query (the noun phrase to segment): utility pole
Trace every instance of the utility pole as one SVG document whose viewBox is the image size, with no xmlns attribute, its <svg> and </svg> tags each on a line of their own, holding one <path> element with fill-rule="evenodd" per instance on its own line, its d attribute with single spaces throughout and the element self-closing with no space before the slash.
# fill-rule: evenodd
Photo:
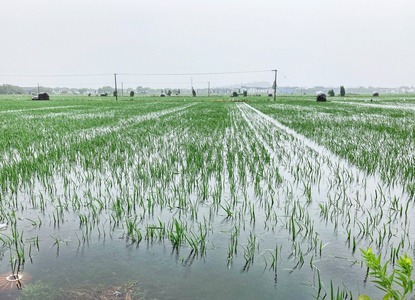
<svg viewBox="0 0 415 300">
<path fill-rule="evenodd" d="M 117 84 L 117 80 L 116 75 L 118 74 L 114 73 L 115 84 L 115 88 L 116 102 L 118 99 Z"/>
<path fill-rule="evenodd" d="M 277 83 L 277 70 L 275 69 L 276 70 L 271 70 L 275 72 L 275 80 L 273 85 L 274 91 L 274 101 L 276 101 L 276 97 Z"/>
<path fill-rule="evenodd" d="M 122 84 L 122 98 L 123 96 L 123 89 L 124 91 L 123 86 L 123 81 Z"/>
<path fill-rule="evenodd" d="M 208 97 L 210 97 L 210 82 L 208 82 Z"/>
</svg>

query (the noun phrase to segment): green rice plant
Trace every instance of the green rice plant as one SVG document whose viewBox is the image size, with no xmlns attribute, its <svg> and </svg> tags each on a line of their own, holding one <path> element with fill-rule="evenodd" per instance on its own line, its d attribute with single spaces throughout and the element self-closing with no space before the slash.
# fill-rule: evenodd
<svg viewBox="0 0 415 300">
<path fill-rule="evenodd" d="M 192 249 L 196 254 L 198 254 L 199 246 L 199 242 L 198 238 L 194 233 L 190 231 L 190 234 L 186 235 L 185 234 L 185 238 Z"/>
<path fill-rule="evenodd" d="M 137 223 L 137 216 L 134 218 L 126 218 L 125 225 L 126 223 L 127 231 L 127 236 L 130 237 L 133 243 L 137 241 L 139 244 L 142 239 L 142 235 Z"/>
<path fill-rule="evenodd" d="M 311 203 L 312 200 L 311 195 L 311 183 L 309 182 L 305 183 L 307 182 L 303 181 L 304 193 L 305 197 L 306 195 L 307 203 Z"/>
<path fill-rule="evenodd" d="M 62 240 L 59 236 L 55 237 L 51 236 L 51 238 L 55 241 L 53 245 L 51 246 L 57 245 L 58 249 Z"/>
<path fill-rule="evenodd" d="M 257 237 L 251 232 L 249 236 L 247 245 L 244 248 L 244 258 L 247 264 L 248 262 L 249 264 L 254 262 L 255 253 L 256 243 L 256 239 Z"/>
<path fill-rule="evenodd" d="M 346 288 L 340 290 L 340 287 L 337 288 L 336 295 L 334 292 L 333 283 L 332 279 L 331 281 L 330 288 L 331 286 L 330 299 L 333 300 L 340 300 L 353 299 L 353 296 L 351 291 Z M 358 299 L 360 300 L 360 298 Z"/>
<path fill-rule="evenodd" d="M 176 219 L 174 217 L 173 219 L 170 230 L 169 236 L 174 248 L 176 248 L 181 245 L 186 236 L 185 231 L 186 227 Z"/>
<path fill-rule="evenodd" d="M 323 287 L 320 275 L 320 270 L 318 269 L 316 269 L 318 278 L 318 283 L 317 298 L 321 297 L 320 296 L 321 290 L 322 292 L 322 287 Z"/>
<path fill-rule="evenodd" d="M 206 254 L 207 249 L 206 242 L 207 244 L 207 239 L 206 239 L 208 232 L 206 223 L 206 219 L 205 221 L 205 225 L 203 229 L 201 222 L 200 224 L 199 222 L 199 238 L 198 236 L 200 251 L 202 256 Z"/>
<path fill-rule="evenodd" d="M 220 205 L 225 212 L 227 213 L 227 217 L 225 218 L 231 218 L 233 213 L 231 210 L 231 204 L 226 202 L 226 203 L 227 204 L 225 208 L 224 206 L 220 204 Z"/>
<path fill-rule="evenodd" d="M 37 225 L 36 221 L 32 220 L 33 219 L 26 218 L 27 220 L 31 222 L 33 226 L 37 226 Z"/>
<path fill-rule="evenodd" d="M 278 245 L 276 245 L 275 250 L 275 252 L 273 253 L 271 252 L 272 259 L 271 268 L 276 272 L 278 260 Z"/>
<path fill-rule="evenodd" d="M 9 245 L 13 242 L 12 238 L 7 235 L 6 235 L 2 233 L 0 233 L 3 237 L 0 237 L 0 241 L 2 241 L 4 247 L 5 246 Z"/>
</svg>

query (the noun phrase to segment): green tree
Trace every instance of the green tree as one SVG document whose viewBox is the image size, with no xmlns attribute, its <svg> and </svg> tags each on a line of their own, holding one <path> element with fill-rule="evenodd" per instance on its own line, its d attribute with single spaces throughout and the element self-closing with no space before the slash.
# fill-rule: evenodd
<svg viewBox="0 0 415 300">
<path fill-rule="evenodd" d="M 109 86 L 105 86 L 103 87 L 98 89 L 98 92 L 99 94 L 104 93 L 112 94 L 115 90 L 113 87 Z"/>
<path fill-rule="evenodd" d="M 25 94 L 25 92 L 23 88 L 16 86 L 8 84 L 2 84 L 4 85 L 0 85 L 0 94 Z"/>
<path fill-rule="evenodd" d="M 36 94 L 38 94 L 38 89 L 40 93 L 46 92 L 50 94 L 52 94 L 54 90 L 52 89 L 54 88 L 42 87 L 44 86 L 39 86 L 39 88 L 37 87 L 35 87 L 31 89 L 31 93 Z"/>
<path fill-rule="evenodd" d="M 238 92 L 234 91 L 232 94 L 232 97 L 238 97 Z"/>
<path fill-rule="evenodd" d="M 192 93 L 193 97 L 196 97 L 196 90 L 195 92 L 194 88 L 192 88 Z"/>
<path fill-rule="evenodd" d="M 134 91 L 130 91 L 130 97 L 134 97 L 134 93 L 135 95 Z"/>
<path fill-rule="evenodd" d="M 340 96 L 343 97 L 344 97 L 346 93 L 345 94 L 345 90 L 344 86 L 340 86 Z"/>
<path fill-rule="evenodd" d="M 243 92 L 243 96 L 246 97 L 247 97 L 247 91 L 245 89 Z"/>
<path fill-rule="evenodd" d="M 80 94 L 84 94 L 89 90 L 86 88 L 81 88 L 77 90 L 79 91 Z"/>
<path fill-rule="evenodd" d="M 333 89 L 328 91 L 328 95 L 331 97 L 334 97 L 335 95 L 335 93 Z"/>
<path fill-rule="evenodd" d="M 169 89 L 167 93 L 168 96 L 171 96 L 172 93 L 170 89 Z"/>
</svg>

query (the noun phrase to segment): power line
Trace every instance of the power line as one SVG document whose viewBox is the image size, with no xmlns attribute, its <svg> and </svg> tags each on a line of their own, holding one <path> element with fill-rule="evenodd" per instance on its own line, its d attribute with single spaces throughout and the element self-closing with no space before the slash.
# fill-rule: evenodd
<svg viewBox="0 0 415 300">
<path fill-rule="evenodd" d="M 207 72 L 185 73 L 117 73 L 117 75 L 128 76 L 190 76 L 211 75 L 220 75 L 237 74 L 256 73 L 260 73 L 269 72 L 273 70 L 257 70 L 255 71 L 240 71 L 218 72 Z M 0 77 L 81 77 L 104 76 L 113 76 L 114 73 L 110 74 L 101 74 L 64 74 L 66 75 L 60 74 L 34 74 L 30 75 L 24 74 L 0 74 Z"/>
<path fill-rule="evenodd" d="M 123 81 L 124 83 L 135 84 L 188 84 L 187 80 L 186 82 L 154 82 L 133 81 Z M 193 81 L 193 83 L 207 83 L 207 81 L 199 81 L 197 82 Z M 118 73 L 117 75 L 119 75 Z"/>
<path fill-rule="evenodd" d="M 28 75 L 17 74 L 11 75 L 0 74 L 1 77 L 82 77 L 101 76 L 113 76 L 113 74 L 80 74 L 62 75 L 55 74 L 53 75 L 42 75 L 38 74 Z"/>
<path fill-rule="evenodd" d="M 137 74 L 131 73 L 119 73 L 119 75 L 128 76 L 189 76 L 210 75 L 220 75 L 235 74 L 256 73 L 260 73 L 269 72 L 273 70 L 258 70 L 256 71 L 241 71 L 221 72 L 209 72 L 189 73 L 135 73 Z"/>
</svg>

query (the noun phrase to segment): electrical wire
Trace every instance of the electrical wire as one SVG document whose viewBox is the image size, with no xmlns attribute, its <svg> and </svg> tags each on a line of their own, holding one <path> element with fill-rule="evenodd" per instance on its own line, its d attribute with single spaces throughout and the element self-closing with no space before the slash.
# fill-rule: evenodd
<svg viewBox="0 0 415 300">
<path fill-rule="evenodd" d="M 222 75 L 235 74 L 256 73 L 260 73 L 269 72 L 273 70 L 260 70 L 258 71 L 242 71 L 222 72 L 209 72 L 189 73 L 139 73 L 135 74 L 131 73 L 119 73 L 116 75 L 129 76 L 190 76 L 211 75 Z"/>
<path fill-rule="evenodd" d="M 59 74 L 51 75 L 40 75 L 36 74 L 30 75 L 16 75 L 18 74 L 10 75 L 0 74 L 1 77 L 82 77 L 101 76 L 112 76 L 115 74 L 81 74 L 63 75 L 57 75 Z"/>
<path fill-rule="evenodd" d="M 190 76 L 213 75 L 222 75 L 235 74 L 256 73 L 260 73 L 269 72 L 273 70 L 258 70 L 256 71 L 241 71 L 219 72 L 210 72 L 188 73 L 124 73 L 102 74 L 68 74 L 64 75 L 54 74 L 32 74 L 34 75 L 12 74 L 8 75 L 4 74 L 0 74 L 0 77 L 80 77 L 103 76 L 111 76 L 115 75 L 126 76 Z"/>
</svg>

